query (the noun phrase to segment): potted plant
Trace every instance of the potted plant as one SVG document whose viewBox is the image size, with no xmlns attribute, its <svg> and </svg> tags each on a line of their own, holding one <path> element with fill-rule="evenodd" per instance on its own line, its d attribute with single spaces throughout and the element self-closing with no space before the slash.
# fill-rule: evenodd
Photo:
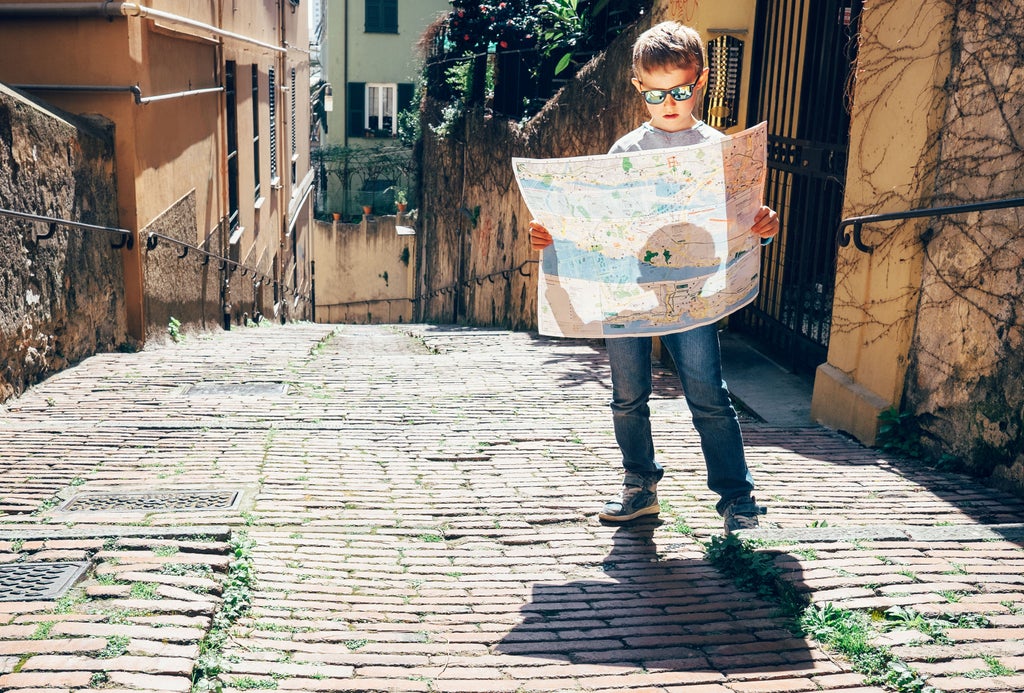
<svg viewBox="0 0 1024 693">
<path fill-rule="evenodd" d="M 404 213 L 407 207 L 407 195 L 405 190 L 401 188 L 396 188 L 394 191 L 394 200 L 399 213 Z"/>
</svg>

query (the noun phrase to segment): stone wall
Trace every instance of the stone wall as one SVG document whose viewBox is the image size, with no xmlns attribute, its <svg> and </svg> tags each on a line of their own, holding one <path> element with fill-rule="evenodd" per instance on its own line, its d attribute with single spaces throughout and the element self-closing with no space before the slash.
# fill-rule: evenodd
<svg viewBox="0 0 1024 693">
<path fill-rule="evenodd" d="M 963 214 L 935 219 L 927 233 L 920 302 L 907 382 L 905 408 L 917 415 L 931 453 L 959 457 L 972 472 L 1018 491 L 1024 490 L 1024 314 L 1020 303 L 1024 281 L 1024 208 Z M 938 136 L 939 151 L 933 207 L 1024 196 L 1020 173 L 1024 170 L 1024 52 L 1024 6 L 1012 0 L 981 0 L 950 3 L 954 18 L 951 73 L 945 87 L 948 105 Z"/>
<path fill-rule="evenodd" d="M 21 393 L 28 386 L 92 354 L 125 346 L 127 337 L 121 256 L 111 245 L 119 235 L 58 226 L 50 239 L 37 239 L 37 235 L 48 233 L 49 225 L 0 216 L 0 402 Z M 0 86 L 0 208 L 107 227 L 118 227 L 116 192 L 113 170 L 113 133 L 110 124 L 85 121 L 53 110 L 25 96 Z"/>
</svg>

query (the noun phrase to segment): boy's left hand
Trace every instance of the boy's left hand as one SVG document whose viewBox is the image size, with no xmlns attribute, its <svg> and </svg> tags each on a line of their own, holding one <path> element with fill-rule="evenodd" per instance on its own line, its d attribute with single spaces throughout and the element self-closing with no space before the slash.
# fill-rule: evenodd
<svg viewBox="0 0 1024 693">
<path fill-rule="evenodd" d="M 778 216 L 776 212 L 768 207 L 762 205 L 756 214 L 753 226 L 751 228 L 751 232 L 755 235 L 764 240 L 770 239 L 777 235 L 780 229 L 780 224 Z"/>
</svg>

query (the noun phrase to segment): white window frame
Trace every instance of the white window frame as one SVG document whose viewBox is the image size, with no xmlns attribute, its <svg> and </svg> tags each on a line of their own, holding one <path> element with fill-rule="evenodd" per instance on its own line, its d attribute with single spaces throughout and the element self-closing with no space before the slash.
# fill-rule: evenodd
<svg viewBox="0 0 1024 693">
<path fill-rule="evenodd" d="M 390 135 L 395 136 L 397 132 L 397 87 L 397 83 L 367 83 L 365 87 L 365 97 L 364 128 L 369 131 L 388 130 L 383 126 L 384 118 L 391 117 Z M 371 119 L 375 116 L 380 116 L 378 127 L 371 127 Z M 390 100 L 386 97 L 390 93 Z"/>
</svg>

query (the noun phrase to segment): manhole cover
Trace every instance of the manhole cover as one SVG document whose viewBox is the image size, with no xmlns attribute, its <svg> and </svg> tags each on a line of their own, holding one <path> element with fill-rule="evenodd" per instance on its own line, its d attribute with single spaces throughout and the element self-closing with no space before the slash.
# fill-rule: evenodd
<svg viewBox="0 0 1024 693">
<path fill-rule="evenodd" d="M 35 562 L 0 565 L 0 601 L 27 601 L 50 600 L 61 597 L 88 568 L 89 562 Z"/>
<path fill-rule="evenodd" d="M 215 491 L 191 490 L 193 491 L 118 493 L 102 493 L 96 492 L 76 494 L 58 508 L 58 512 L 142 511 L 146 512 L 165 511 L 210 510 L 225 510 L 234 508 L 240 499 L 240 494 L 238 490 Z"/>
<path fill-rule="evenodd" d="M 185 393 L 187 397 L 273 397 L 286 395 L 288 387 L 286 383 L 270 382 L 258 383 L 197 383 L 189 387 Z"/>
</svg>

